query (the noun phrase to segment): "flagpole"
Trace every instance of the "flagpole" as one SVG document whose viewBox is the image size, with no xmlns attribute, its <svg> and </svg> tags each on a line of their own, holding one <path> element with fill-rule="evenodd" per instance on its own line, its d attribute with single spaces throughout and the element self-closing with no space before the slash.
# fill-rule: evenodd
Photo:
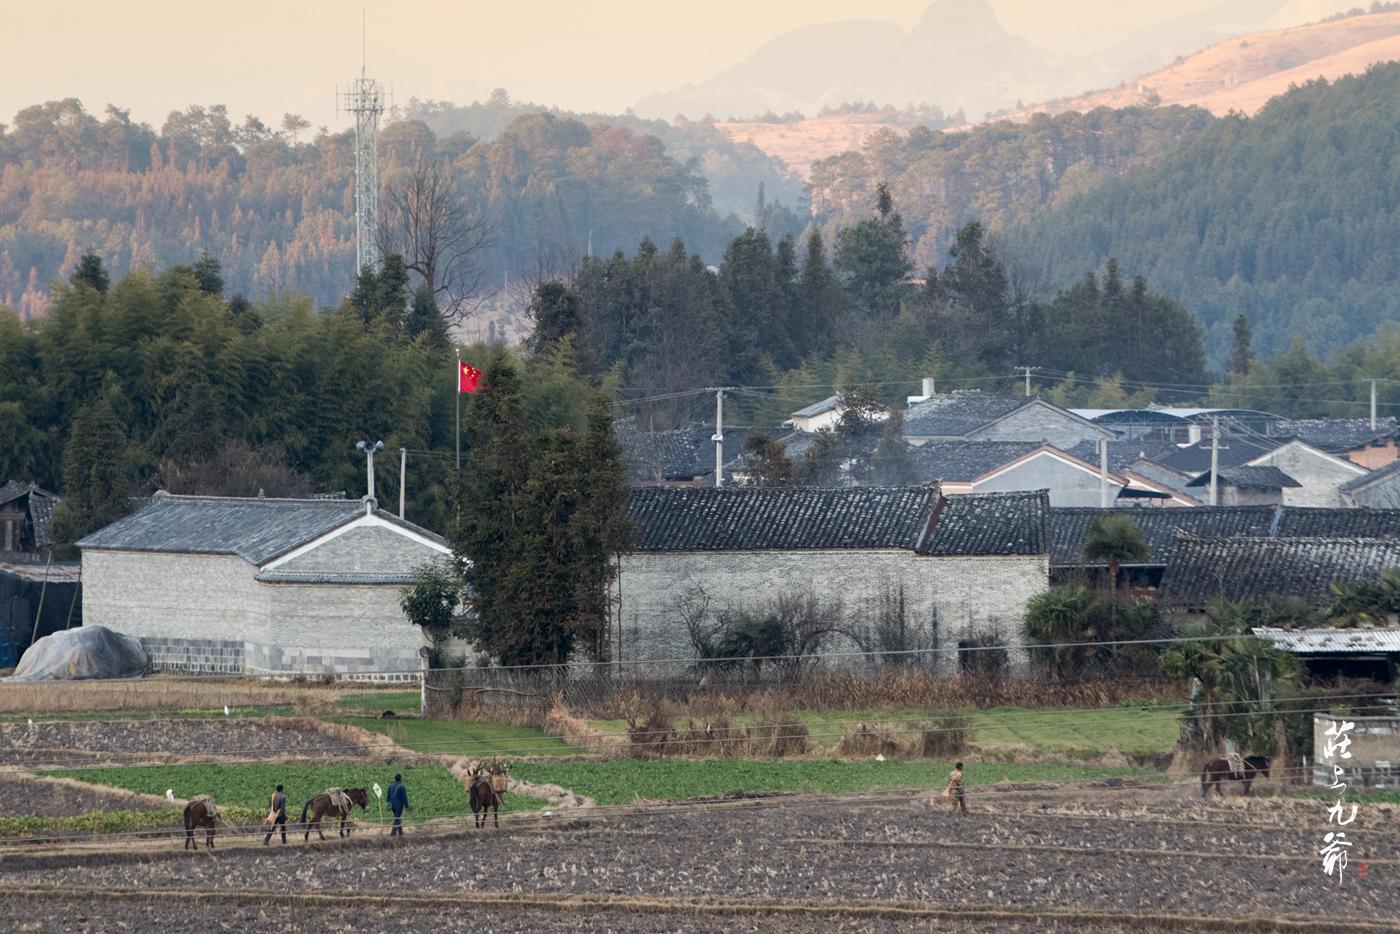
<svg viewBox="0 0 1400 934">
<path fill-rule="evenodd" d="M 457 362 L 455 374 L 454 396 L 455 408 L 455 435 L 456 469 L 460 474 L 461 464 L 460 435 L 460 407 L 461 385 L 461 366 L 460 351 L 457 356 Z"/>
</svg>

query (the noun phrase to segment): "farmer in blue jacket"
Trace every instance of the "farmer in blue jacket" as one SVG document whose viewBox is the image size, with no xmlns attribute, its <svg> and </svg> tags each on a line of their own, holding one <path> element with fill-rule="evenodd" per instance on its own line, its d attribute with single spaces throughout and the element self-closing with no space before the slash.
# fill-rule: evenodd
<svg viewBox="0 0 1400 934">
<path fill-rule="evenodd" d="M 388 789 L 387 796 L 387 802 L 394 816 L 390 835 L 403 835 L 402 822 L 402 813 L 409 807 L 407 790 L 403 783 L 401 774 L 396 774 Z"/>
</svg>

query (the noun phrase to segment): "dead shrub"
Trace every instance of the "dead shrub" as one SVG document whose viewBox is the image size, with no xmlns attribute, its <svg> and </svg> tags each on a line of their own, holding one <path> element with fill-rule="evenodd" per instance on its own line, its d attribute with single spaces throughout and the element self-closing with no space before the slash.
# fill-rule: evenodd
<svg viewBox="0 0 1400 934">
<path fill-rule="evenodd" d="M 564 701 L 562 693 L 557 693 L 542 720 L 542 728 L 546 734 L 556 736 L 571 746 L 577 747 L 587 752 L 610 753 L 622 751 L 627 745 L 617 737 L 608 735 L 595 728 L 568 708 Z"/>
<path fill-rule="evenodd" d="M 638 724 L 636 717 L 628 717 L 628 738 L 632 754 L 636 756 L 663 755 L 674 745 L 676 738 L 672 716 L 665 702 L 656 702 L 651 707 L 644 720 Z"/>
<path fill-rule="evenodd" d="M 886 723 L 869 723 L 861 722 L 846 730 L 837 742 L 835 750 L 838 755 L 862 758 L 872 758 L 877 755 L 882 755 L 888 758 L 906 756 L 910 750 L 910 745 L 904 735 L 896 726 Z"/>
<path fill-rule="evenodd" d="M 805 725 L 793 722 L 758 723 L 747 730 L 747 743 L 750 754 L 762 757 L 784 757 L 805 755 L 810 749 L 809 730 Z"/>
<path fill-rule="evenodd" d="M 963 713 L 943 713 L 918 726 L 918 755 L 925 758 L 944 758 L 960 756 L 966 752 L 971 723 L 970 718 Z"/>
</svg>

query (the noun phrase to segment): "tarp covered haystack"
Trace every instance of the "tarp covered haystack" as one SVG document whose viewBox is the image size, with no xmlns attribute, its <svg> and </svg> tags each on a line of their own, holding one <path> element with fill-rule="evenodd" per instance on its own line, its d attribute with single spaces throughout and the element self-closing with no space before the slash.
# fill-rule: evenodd
<svg viewBox="0 0 1400 934">
<path fill-rule="evenodd" d="M 38 640 L 25 652 L 10 680 L 24 682 L 93 679 L 122 679 L 143 677 L 149 669 L 149 658 L 136 639 L 100 626 L 85 626 L 54 633 Z"/>
</svg>

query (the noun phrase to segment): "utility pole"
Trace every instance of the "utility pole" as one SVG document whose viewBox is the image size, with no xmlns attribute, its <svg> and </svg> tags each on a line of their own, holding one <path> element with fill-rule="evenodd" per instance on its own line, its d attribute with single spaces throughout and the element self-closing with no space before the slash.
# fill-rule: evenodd
<svg viewBox="0 0 1400 934">
<path fill-rule="evenodd" d="M 456 464 L 456 471 L 460 475 L 461 467 L 460 417 L 461 383 L 462 365 L 460 348 L 457 354 L 457 361 L 454 379 L 454 386 L 455 418 L 454 422 L 455 434 Z"/>
<path fill-rule="evenodd" d="M 1025 397 L 1029 397 L 1031 394 L 1031 373 L 1033 368 L 1027 366 L 1017 368 L 1024 372 L 1024 389 L 1023 393 Z"/>
<path fill-rule="evenodd" d="M 1212 416 L 1212 435 L 1209 492 L 1209 505 L 1214 506 L 1218 505 L 1218 477 L 1217 479 L 1219 444 L 1219 416 Z"/>
<path fill-rule="evenodd" d="M 400 452 L 401 456 L 400 473 L 399 518 L 404 520 L 405 516 L 405 498 L 406 476 L 406 448 L 401 447 Z"/>
<path fill-rule="evenodd" d="M 367 496 L 372 500 L 375 496 L 374 473 L 374 454 L 385 447 L 381 440 L 371 444 L 365 441 L 360 441 L 355 444 L 356 449 L 365 453 L 367 457 Z"/>
<path fill-rule="evenodd" d="M 716 431 L 711 440 L 715 442 L 715 486 L 720 489 L 723 485 L 723 464 L 724 460 L 723 437 L 723 388 L 719 386 L 716 390 Z"/>
<path fill-rule="evenodd" d="M 1100 472 L 1100 508 L 1107 508 L 1109 504 L 1108 453 L 1108 440 L 1101 438 L 1098 443 L 1099 448 Z"/>
<path fill-rule="evenodd" d="M 1370 384 L 1370 429 L 1374 432 L 1377 428 L 1377 380 L 1373 378 L 1369 380 Z"/>
</svg>

